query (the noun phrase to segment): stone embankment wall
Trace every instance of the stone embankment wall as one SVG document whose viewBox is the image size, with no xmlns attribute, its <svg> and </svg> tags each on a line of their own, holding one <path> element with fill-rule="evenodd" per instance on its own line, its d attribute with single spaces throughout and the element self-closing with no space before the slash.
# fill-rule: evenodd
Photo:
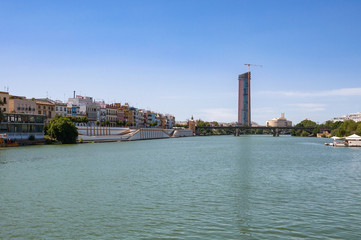
<svg viewBox="0 0 361 240">
<path fill-rule="evenodd" d="M 129 140 L 142 140 L 151 139 L 170 138 L 171 136 L 165 130 L 157 128 L 141 128 L 134 132 L 128 139 Z"/>
<path fill-rule="evenodd" d="M 98 136 L 115 135 L 119 135 L 124 134 L 129 132 L 129 128 L 111 127 L 83 127 L 79 126 L 77 127 L 79 135 L 92 136 Z"/>
</svg>

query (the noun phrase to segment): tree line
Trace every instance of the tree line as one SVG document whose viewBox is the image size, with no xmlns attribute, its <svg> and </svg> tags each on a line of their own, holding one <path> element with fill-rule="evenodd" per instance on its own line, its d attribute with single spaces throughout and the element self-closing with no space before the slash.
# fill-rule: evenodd
<svg viewBox="0 0 361 240">
<path fill-rule="evenodd" d="M 340 121 L 332 122 L 334 121 L 329 120 L 322 124 L 317 124 L 316 122 L 309 120 L 304 120 L 297 124 L 296 123 L 296 127 L 314 127 L 314 129 L 312 133 L 310 133 L 304 130 L 292 130 L 291 133 L 292 136 L 316 136 L 320 131 L 320 129 L 325 128 L 331 128 L 331 133 L 330 131 L 331 136 L 343 137 L 348 136 L 354 134 L 361 135 L 361 122 L 356 122 L 352 120 Z"/>
</svg>

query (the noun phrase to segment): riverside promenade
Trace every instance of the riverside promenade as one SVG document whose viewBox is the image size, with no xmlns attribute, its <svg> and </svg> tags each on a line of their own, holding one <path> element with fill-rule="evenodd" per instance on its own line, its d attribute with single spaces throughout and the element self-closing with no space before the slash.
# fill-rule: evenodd
<svg viewBox="0 0 361 240">
<path fill-rule="evenodd" d="M 87 142 L 108 142 L 129 141 L 140 140 L 155 139 L 159 139 L 177 137 L 188 137 L 193 136 L 192 130 L 186 129 L 172 129 L 150 128 L 141 128 L 137 129 L 114 127 L 77 127 L 79 135 L 78 137 L 78 141 Z"/>
</svg>

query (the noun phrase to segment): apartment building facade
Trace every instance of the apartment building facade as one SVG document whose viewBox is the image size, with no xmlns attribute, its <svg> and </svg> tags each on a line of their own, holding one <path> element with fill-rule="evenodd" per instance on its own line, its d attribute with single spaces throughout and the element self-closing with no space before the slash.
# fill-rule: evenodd
<svg viewBox="0 0 361 240">
<path fill-rule="evenodd" d="M 9 97 L 10 97 L 8 92 L 4 92 L 0 91 L 0 101 L 2 104 L 0 106 L 0 111 L 5 113 L 9 112 Z"/>
<path fill-rule="evenodd" d="M 10 96 L 8 101 L 9 105 L 8 104 L 9 113 L 13 113 L 32 114 L 38 114 L 36 108 L 37 110 L 37 107 L 35 99 L 26 99 L 26 97 L 20 96 Z"/>
</svg>

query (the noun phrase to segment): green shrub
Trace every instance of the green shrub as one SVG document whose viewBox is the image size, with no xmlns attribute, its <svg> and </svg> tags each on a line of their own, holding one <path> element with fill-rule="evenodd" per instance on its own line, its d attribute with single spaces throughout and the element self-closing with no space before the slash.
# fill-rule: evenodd
<svg viewBox="0 0 361 240">
<path fill-rule="evenodd" d="M 57 116 L 49 122 L 49 127 L 48 125 L 47 133 L 50 137 L 55 139 L 63 143 L 64 144 L 69 144 L 76 143 L 76 140 L 78 136 L 78 132 L 77 129 L 74 124 L 69 118 L 65 117 Z"/>
</svg>

